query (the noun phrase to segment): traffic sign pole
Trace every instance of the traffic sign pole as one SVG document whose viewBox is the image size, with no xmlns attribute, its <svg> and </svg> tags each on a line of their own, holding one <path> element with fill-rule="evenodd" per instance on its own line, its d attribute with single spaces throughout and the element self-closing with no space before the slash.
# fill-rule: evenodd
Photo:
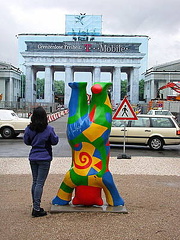
<svg viewBox="0 0 180 240">
<path fill-rule="evenodd" d="M 125 154 L 125 147 L 126 133 L 126 121 L 124 121 L 124 136 L 123 149 L 123 154 Z"/>
<path fill-rule="evenodd" d="M 126 120 L 138 120 L 138 119 L 136 115 L 127 98 L 126 96 L 122 101 L 120 105 L 117 109 L 112 119 L 115 120 L 124 120 L 124 135 L 123 150 L 123 154 L 118 155 L 117 158 L 120 159 L 131 159 L 131 156 L 126 155 L 125 150 L 125 145 L 126 135 L 125 137 L 126 131 Z"/>
<path fill-rule="evenodd" d="M 124 133 L 123 148 L 123 154 L 119 154 L 117 157 L 117 159 L 131 159 L 131 156 L 130 155 L 126 155 L 125 149 L 126 135 L 126 122 L 124 119 Z"/>
</svg>

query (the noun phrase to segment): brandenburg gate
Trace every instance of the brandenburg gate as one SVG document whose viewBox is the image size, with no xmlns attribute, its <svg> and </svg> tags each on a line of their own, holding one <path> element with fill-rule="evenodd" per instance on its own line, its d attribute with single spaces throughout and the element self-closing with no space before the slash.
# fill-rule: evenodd
<svg viewBox="0 0 180 240">
<path fill-rule="evenodd" d="M 18 36 L 20 49 L 20 61 L 22 66 L 25 67 L 26 83 L 26 95 L 25 97 L 27 102 L 36 102 L 37 91 L 36 88 L 36 76 L 39 71 L 45 71 L 44 102 L 50 103 L 54 102 L 54 75 L 56 71 L 65 72 L 65 88 L 64 105 L 67 107 L 70 95 L 70 89 L 67 84 L 74 81 L 74 76 L 75 72 L 90 72 L 92 77 L 91 79 L 92 83 L 103 81 L 101 74 L 103 72 L 110 72 L 110 81 L 112 82 L 111 99 L 114 105 L 120 103 L 121 99 L 121 73 L 127 73 L 128 85 L 127 94 L 131 103 L 136 104 L 139 100 L 139 80 L 142 78 L 141 75 L 146 70 L 147 54 L 147 46 L 148 36 L 126 35 L 105 35 L 93 33 L 85 32 L 66 34 L 19 34 Z"/>
</svg>

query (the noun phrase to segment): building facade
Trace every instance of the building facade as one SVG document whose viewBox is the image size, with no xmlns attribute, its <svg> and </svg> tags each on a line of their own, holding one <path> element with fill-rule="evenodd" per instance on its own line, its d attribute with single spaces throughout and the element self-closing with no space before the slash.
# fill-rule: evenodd
<svg viewBox="0 0 180 240">
<path fill-rule="evenodd" d="M 0 106 L 5 103 L 7 106 L 11 106 L 12 103 L 17 102 L 18 102 L 21 96 L 21 72 L 19 68 L 17 68 L 10 64 L 2 62 L 0 62 L 0 93 L 1 97 Z"/>
<path fill-rule="evenodd" d="M 112 82 L 113 86 L 111 90 L 111 97 L 113 104 L 119 104 L 121 100 L 121 74 L 126 72 L 128 81 L 128 87 L 127 94 L 130 101 L 134 104 L 139 103 L 139 80 L 143 78 L 143 74 L 147 68 L 148 36 L 126 35 L 103 35 L 101 32 L 101 28 L 98 24 L 98 31 L 95 31 L 95 26 L 100 18 L 93 22 L 89 20 L 94 16 L 76 15 L 67 16 L 66 29 L 66 34 L 18 34 L 19 50 L 19 64 L 22 71 L 25 72 L 26 78 L 26 101 L 31 103 L 36 102 L 37 94 L 36 83 L 37 73 L 40 71 L 45 73 L 44 102 L 54 102 L 54 77 L 56 72 L 64 72 L 65 76 L 65 95 L 64 104 L 66 108 L 68 105 L 70 94 L 70 88 L 68 87 L 68 83 L 74 81 L 76 72 L 87 72 L 91 74 L 90 85 L 91 87 L 94 82 L 104 81 L 101 73 L 105 72 L 110 74 L 110 78 L 108 81 Z M 78 81 L 86 81 L 86 79 L 78 79 Z M 89 30 L 84 26 L 91 26 Z M 74 21 L 73 29 L 71 27 Z M 83 20 L 85 24 L 81 24 Z M 83 25 L 83 29 L 79 28 Z M 76 27 L 75 29 L 76 24 L 80 24 Z"/>
<path fill-rule="evenodd" d="M 144 97 L 146 100 L 146 102 L 148 102 L 152 99 L 155 99 L 159 96 L 156 95 L 160 94 L 159 98 L 160 97 L 162 99 L 166 99 L 168 95 L 177 95 L 178 93 L 172 89 L 171 88 L 167 88 L 162 90 L 159 92 L 158 93 L 158 89 L 165 85 L 169 82 L 177 83 L 179 82 L 180 84 L 180 60 L 175 61 L 171 62 L 155 66 L 147 70 L 145 74 L 145 87 L 144 91 L 145 95 Z"/>
</svg>

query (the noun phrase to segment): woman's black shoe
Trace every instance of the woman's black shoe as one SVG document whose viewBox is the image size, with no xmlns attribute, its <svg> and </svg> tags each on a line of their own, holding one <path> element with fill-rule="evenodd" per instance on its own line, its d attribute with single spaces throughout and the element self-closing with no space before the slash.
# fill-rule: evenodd
<svg viewBox="0 0 180 240">
<path fill-rule="evenodd" d="M 37 211 L 33 209 L 32 212 L 32 216 L 35 217 L 40 217 L 48 215 L 47 214 L 46 210 L 45 212 L 43 208 L 40 208 L 40 211 Z"/>
</svg>

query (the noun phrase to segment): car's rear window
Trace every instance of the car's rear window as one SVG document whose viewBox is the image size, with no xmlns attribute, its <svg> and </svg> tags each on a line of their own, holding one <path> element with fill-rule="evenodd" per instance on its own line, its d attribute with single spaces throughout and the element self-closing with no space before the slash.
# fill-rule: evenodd
<svg viewBox="0 0 180 240">
<path fill-rule="evenodd" d="M 151 118 L 151 123 L 153 127 L 166 128 L 174 128 L 174 124 L 172 120 L 169 118 Z"/>
<path fill-rule="evenodd" d="M 140 117 L 142 118 L 138 118 L 138 120 L 135 120 L 131 121 L 131 127 L 149 127 L 166 128 L 174 128 L 175 126 L 172 120 L 171 119 L 171 118 L 162 117 L 162 118 L 160 117 L 156 118 L 158 117 L 153 117 L 149 118 L 145 117 Z"/>
<path fill-rule="evenodd" d="M 171 115 L 169 111 L 155 111 L 155 115 Z"/>
<path fill-rule="evenodd" d="M 150 119 L 146 117 L 145 118 L 141 117 L 142 118 L 138 118 L 138 120 L 135 120 L 131 121 L 131 127 L 150 127 Z"/>
<path fill-rule="evenodd" d="M 123 121 L 125 120 L 112 120 L 112 127 L 124 127 L 124 124 L 127 123 Z"/>
</svg>

